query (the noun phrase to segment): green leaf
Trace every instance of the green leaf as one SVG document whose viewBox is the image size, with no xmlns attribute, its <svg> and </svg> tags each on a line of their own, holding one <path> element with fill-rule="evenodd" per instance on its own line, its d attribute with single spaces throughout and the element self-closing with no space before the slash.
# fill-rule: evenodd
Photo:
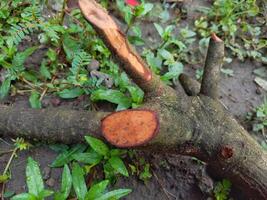
<svg viewBox="0 0 267 200">
<path fill-rule="evenodd" d="M 101 182 L 96 184 L 92 186 L 88 192 L 87 191 L 86 198 L 84 199 L 89 200 L 93 200 L 99 197 L 105 190 L 109 183 L 109 181 L 107 180 L 103 180 L 105 181 L 101 181 Z"/>
<path fill-rule="evenodd" d="M 2 183 L 7 182 L 10 177 L 6 174 L 2 174 L 4 175 L 0 175 L 0 183 Z"/>
<path fill-rule="evenodd" d="M 111 157 L 108 161 L 113 168 L 119 173 L 127 177 L 129 176 L 128 171 L 122 160 L 118 157 L 116 156 L 112 156 L 114 157 Z"/>
<path fill-rule="evenodd" d="M 35 161 L 30 157 L 29 156 L 26 168 L 26 174 L 27 180 L 26 178 L 29 193 L 33 194 L 36 196 L 38 196 L 40 192 L 44 190 L 44 185 L 40 170 L 40 169 L 37 162 Z"/>
<path fill-rule="evenodd" d="M 83 93 L 84 95 L 84 90 L 82 88 L 76 87 L 78 88 L 69 89 L 65 89 L 59 92 L 58 93 L 59 96 L 64 99 L 70 99 L 78 97 L 82 95 Z"/>
<path fill-rule="evenodd" d="M 66 34 L 63 37 L 63 48 L 67 57 L 68 62 L 69 61 L 73 61 L 72 60 L 75 54 L 78 49 L 81 49 L 81 46 L 80 45 L 76 40 L 72 39 L 70 35 Z"/>
<path fill-rule="evenodd" d="M 120 110 L 129 108 L 131 105 L 131 99 L 118 90 L 107 90 L 99 89 L 91 93 L 91 99 L 92 101 L 105 100 L 113 103 L 118 104 L 118 106 L 117 110 Z"/>
<path fill-rule="evenodd" d="M 52 61 L 56 61 L 57 59 L 57 55 L 56 51 L 50 48 L 47 53 L 48 58 Z"/>
<path fill-rule="evenodd" d="M 54 200 L 66 200 L 66 198 L 64 198 L 64 195 L 62 193 L 58 192 L 56 192 L 54 196 Z"/>
<path fill-rule="evenodd" d="M 82 168 L 76 163 L 73 164 L 72 174 L 73 186 L 78 199 L 79 200 L 84 200 L 85 198 L 86 192 L 87 194 L 87 189 L 86 184 L 84 178 L 84 172 Z"/>
<path fill-rule="evenodd" d="M 42 199 L 42 200 L 46 198 L 47 197 L 51 196 L 54 192 L 50 190 L 45 190 L 45 189 L 39 193 L 38 198 L 38 199 Z"/>
<path fill-rule="evenodd" d="M 74 160 L 75 160 L 82 163 L 95 165 L 99 163 L 102 159 L 103 157 L 96 152 L 94 151 L 86 153 L 79 153 L 75 154 L 72 156 Z"/>
<path fill-rule="evenodd" d="M 2 99 L 8 95 L 10 88 L 11 84 L 11 80 L 12 79 L 8 78 L 4 80 L 0 88 L 0 99 Z"/>
<path fill-rule="evenodd" d="M 107 156 L 109 152 L 109 148 L 108 147 L 105 143 L 100 140 L 90 136 L 85 136 L 86 141 L 87 141 L 94 151 L 95 151 L 99 154 L 105 156 Z"/>
<path fill-rule="evenodd" d="M 143 39 L 141 37 L 135 36 L 128 36 L 128 39 L 130 43 L 137 46 L 141 46 L 145 44 Z"/>
<path fill-rule="evenodd" d="M 49 145 L 49 148 L 58 153 L 60 153 L 67 152 L 67 151 L 69 148 L 70 147 L 64 144 L 51 144 L 53 145 Z"/>
<path fill-rule="evenodd" d="M 29 99 L 30 104 L 32 108 L 38 109 L 42 108 L 42 106 L 40 100 L 40 96 L 38 92 L 34 91 L 33 90 Z"/>
<path fill-rule="evenodd" d="M 111 149 L 110 151 L 110 155 L 113 156 L 120 156 L 126 154 L 128 151 L 125 149 Z"/>
<path fill-rule="evenodd" d="M 106 162 L 104 165 L 103 169 L 104 169 L 105 178 L 109 180 L 110 180 L 110 181 L 112 184 L 115 183 L 115 178 L 116 180 L 115 174 L 116 176 L 115 171 L 114 169 L 109 162 Z"/>
<path fill-rule="evenodd" d="M 33 51 L 36 51 L 38 47 L 35 46 L 33 47 L 28 48 L 22 52 L 20 52 L 15 55 L 13 60 L 12 61 L 12 66 L 15 70 L 17 69 L 21 69 L 21 65 L 22 67 L 24 63 L 29 56 L 35 52 Z"/>
<path fill-rule="evenodd" d="M 153 9 L 154 5 L 151 3 L 145 3 L 144 6 L 144 11 L 142 12 L 142 16 L 146 15 L 147 14 Z"/>
<path fill-rule="evenodd" d="M 170 80 L 171 79 L 178 78 L 178 77 L 183 71 L 183 64 L 180 62 L 175 62 L 175 63 L 169 66 L 169 72 L 165 73 L 161 78 L 161 80 L 166 81 Z"/>
<path fill-rule="evenodd" d="M 149 51 L 146 55 L 146 60 L 149 65 L 153 71 L 154 73 L 159 74 L 161 70 L 162 66 L 162 58 L 159 56 L 155 57 L 153 52 Z"/>
<path fill-rule="evenodd" d="M 83 152 L 86 148 L 86 146 L 85 145 L 77 144 L 79 145 L 75 145 L 74 147 L 67 151 L 65 151 L 59 155 L 58 156 L 53 162 L 51 165 L 51 167 L 61 167 L 73 160 L 72 154 L 73 156 L 74 154 Z"/>
<path fill-rule="evenodd" d="M 21 193 L 23 194 L 19 194 L 11 198 L 11 200 L 37 200 L 37 197 L 35 195 L 27 193 Z"/>
<path fill-rule="evenodd" d="M 132 192 L 132 190 L 130 189 L 117 189 L 119 190 L 115 190 L 107 193 L 98 198 L 94 199 L 97 200 L 103 200 L 116 199 L 120 199 L 120 198 L 125 196 Z"/>
<path fill-rule="evenodd" d="M 124 17 L 124 19 L 128 26 L 131 25 L 133 17 L 130 7 L 126 7 L 125 12 L 126 10 Z"/>
<path fill-rule="evenodd" d="M 146 163 L 143 171 L 139 174 L 139 178 L 145 182 L 152 177 L 152 174 L 150 172 L 150 165 Z"/>
<path fill-rule="evenodd" d="M 47 67 L 45 62 L 42 62 L 40 69 L 40 73 L 43 77 L 47 79 L 51 79 L 51 74 Z"/>
<path fill-rule="evenodd" d="M 127 88 L 131 95 L 133 102 L 138 103 L 136 104 L 141 104 L 143 100 L 144 94 L 144 93 L 140 88 L 132 86 L 128 86 Z"/>
<path fill-rule="evenodd" d="M 234 71 L 231 69 L 221 68 L 221 72 L 229 76 L 234 76 Z"/>
<path fill-rule="evenodd" d="M 174 58 L 172 54 L 168 51 L 165 49 L 161 49 L 159 50 L 158 51 L 159 55 L 166 60 L 171 61 L 169 62 L 173 62 Z"/>
<path fill-rule="evenodd" d="M 181 29 L 180 33 L 183 38 L 188 38 L 193 37 L 197 34 L 193 31 L 188 29 L 188 27 Z"/>
<path fill-rule="evenodd" d="M 70 170 L 67 164 L 65 164 L 64 167 L 62 175 L 61 189 L 60 191 L 62 195 L 62 199 L 67 199 L 70 193 L 72 185 L 72 179 L 71 175 Z"/>
<path fill-rule="evenodd" d="M 3 196 L 5 198 L 9 198 L 13 196 L 14 194 L 15 196 L 15 192 L 13 191 L 6 191 Z"/>
<path fill-rule="evenodd" d="M 254 70 L 253 69 L 253 74 L 254 74 L 263 78 L 267 78 L 267 68 L 265 67 L 260 67 L 262 68 L 258 68 Z"/>
<path fill-rule="evenodd" d="M 162 38 L 164 33 L 164 32 L 163 28 L 159 25 L 160 24 L 154 23 L 154 25 L 157 31 Z"/>
</svg>

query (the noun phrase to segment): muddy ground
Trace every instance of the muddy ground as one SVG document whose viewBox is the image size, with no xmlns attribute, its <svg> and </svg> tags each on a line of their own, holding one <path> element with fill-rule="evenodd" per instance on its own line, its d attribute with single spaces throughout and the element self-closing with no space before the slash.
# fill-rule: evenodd
<svg viewBox="0 0 267 200">
<path fill-rule="evenodd" d="M 130 188 L 134 190 L 126 199 L 131 200 L 160 200 L 169 199 L 194 200 L 207 199 L 210 195 L 214 181 L 206 174 L 204 165 L 194 159 L 182 156 L 167 155 L 162 152 L 159 154 L 153 154 L 142 152 L 141 153 L 151 165 L 153 177 L 149 181 L 145 183 L 133 176 L 129 178 L 120 178 L 116 184 L 111 188 Z M 250 131 L 250 126 L 245 119 L 248 112 L 263 102 L 266 93 L 257 86 L 254 82 L 253 70 L 263 66 L 250 60 L 242 62 L 235 60 L 226 67 L 234 70 L 234 77 L 222 75 L 220 87 L 221 101 L 240 122 Z M 27 190 L 25 180 L 25 168 L 27 157 L 31 156 L 40 163 L 42 171 L 45 177 L 46 186 L 55 190 L 59 189 L 59 185 L 61 177 L 61 169 L 50 168 L 49 166 L 55 158 L 58 155 L 47 146 L 42 144 L 37 144 L 28 151 L 21 152 L 11 165 L 11 169 L 12 179 L 6 185 L 6 190 L 20 193 Z M 209 5 L 209 1 L 187 1 L 183 6 L 187 11 L 187 19 L 181 22 L 182 26 L 193 22 L 197 14 L 195 10 L 199 5 Z M 84 108 L 84 103 L 83 99 L 73 100 L 62 103 L 62 107 L 70 107 L 76 109 Z M 12 148 L 10 139 L 3 137 L 0 141 L 0 150 L 4 151 Z M 11 99 L 15 106 L 20 105 L 29 106 L 26 97 L 16 97 Z M 0 172 L 2 172 L 9 158 L 10 154 L 6 154 L 0 157 Z M 185 71 L 192 76 L 195 74 L 196 66 L 186 66 Z M 151 33 L 152 29 L 148 27 L 145 31 L 148 37 L 157 33 Z M 29 62 L 33 63 L 38 62 L 38 56 L 34 56 Z M 52 99 L 47 97 L 45 101 L 48 107 Z M 246 199 L 240 196 L 235 199 Z"/>
</svg>

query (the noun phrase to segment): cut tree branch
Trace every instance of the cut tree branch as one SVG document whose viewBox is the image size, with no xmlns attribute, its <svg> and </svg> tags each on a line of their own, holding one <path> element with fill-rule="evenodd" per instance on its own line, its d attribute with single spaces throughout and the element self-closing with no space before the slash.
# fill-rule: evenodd
<svg viewBox="0 0 267 200">
<path fill-rule="evenodd" d="M 84 138 L 85 134 L 90 134 L 94 136 L 99 138 L 101 137 L 100 124 L 102 118 L 109 113 L 103 112 L 97 112 L 77 111 L 73 110 L 53 109 L 41 109 L 43 110 L 20 108 L 22 107 L 15 107 L 0 105 L 0 135 L 7 135 L 10 137 L 24 137 L 31 140 L 43 141 L 48 143 L 61 142 L 68 144 L 75 143 L 80 143 Z"/>
<path fill-rule="evenodd" d="M 149 69 L 145 63 L 131 46 L 128 42 L 127 38 L 125 36 L 114 21 L 108 14 L 106 10 L 94 1 L 83 0 L 79 0 L 79 4 L 82 11 L 87 20 L 93 25 L 95 29 L 103 39 L 107 45 L 118 58 L 119 61 L 122 62 L 125 70 L 131 77 L 143 90 L 147 92 L 151 92 L 151 91 L 155 92 L 155 88 L 159 87 L 160 82 L 159 77 L 153 74 Z"/>
</svg>

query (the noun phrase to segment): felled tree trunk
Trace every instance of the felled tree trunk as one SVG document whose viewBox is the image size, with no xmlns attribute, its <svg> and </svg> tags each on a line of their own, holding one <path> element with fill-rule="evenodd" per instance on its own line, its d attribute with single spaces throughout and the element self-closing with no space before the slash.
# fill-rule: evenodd
<svg viewBox="0 0 267 200">
<path fill-rule="evenodd" d="M 83 142 L 85 135 L 90 134 L 96 137 L 103 138 L 117 147 L 131 148 L 135 147 L 151 151 L 176 153 L 196 157 L 206 162 L 217 176 L 227 178 L 237 187 L 241 188 L 246 195 L 253 199 L 267 199 L 267 155 L 262 149 L 237 122 L 217 99 L 218 91 L 218 82 L 224 55 L 224 43 L 214 34 L 212 35 L 204 70 L 203 82 L 200 87 L 196 82 L 185 75 L 180 76 L 181 85 L 185 88 L 177 91 L 163 84 L 158 77 L 150 71 L 146 64 L 127 42 L 127 40 L 113 20 L 103 8 L 93 0 L 79 0 L 80 7 L 84 15 L 102 37 L 108 46 L 118 58 L 127 73 L 146 93 L 146 101 L 142 108 L 111 113 L 78 111 L 54 109 L 38 110 L 0 106 L 0 134 L 7 136 L 21 136 L 46 142 L 59 142 L 70 143 Z"/>
</svg>

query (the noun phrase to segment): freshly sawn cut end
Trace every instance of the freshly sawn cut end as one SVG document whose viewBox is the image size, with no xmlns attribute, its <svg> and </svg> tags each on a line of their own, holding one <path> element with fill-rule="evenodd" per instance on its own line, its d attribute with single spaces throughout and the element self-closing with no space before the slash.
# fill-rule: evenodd
<svg viewBox="0 0 267 200">
<path fill-rule="evenodd" d="M 107 141 L 116 146 L 122 148 L 133 147 L 143 145 L 150 141 L 151 139 L 155 137 L 158 132 L 159 126 L 159 121 L 156 113 L 150 110 L 132 109 L 133 110 L 128 110 L 116 112 L 109 115 L 102 119 L 101 126 L 102 131 L 103 135 Z"/>
</svg>

